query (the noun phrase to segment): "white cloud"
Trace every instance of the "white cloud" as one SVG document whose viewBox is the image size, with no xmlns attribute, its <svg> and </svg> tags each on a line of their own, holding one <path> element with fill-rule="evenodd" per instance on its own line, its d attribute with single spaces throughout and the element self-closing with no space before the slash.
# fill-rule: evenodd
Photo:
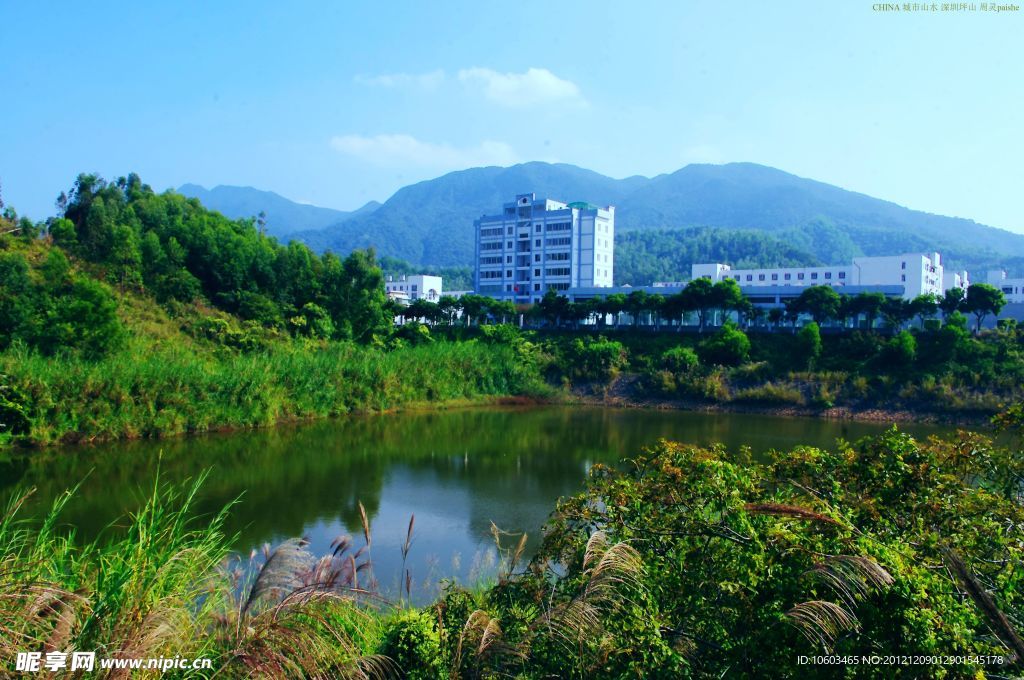
<svg viewBox="0 0 1024 680">
<path fill-rule="evenodd" d="M 529 68 L 525 73 L 500 73 L 491 69 L 477 67 L 458 71 L 458 79 L 468 85 L 480 87 L 488 99 L 501 105 L 514 108 L 524 108 L 543 103 L 561 101 L 586 106 L 586 100 L 582 97 L 580 89 L 575 83 L 557 77 L 547 69 L 539 68 Z"/>
<path fill-rule="evenodd" d="M 373 136 L 351 135 L 335 136 L 330 141 L 331 147 L 342 153 L 359 158 L 383 167 L 417 167 L 446 171 L 492 165 L 509 165 L 517 163 L 520 159 L 511 146 L 503 142 L 486 140 L 477 145 L 469 147 L 457 147 L 443 143 L 424 142 L 406 134 L 382 134 Z"/>
<path fill-rule="evenodd" d="M 359 75 L 355 76 L 354 81 L 359 84 L 388 88 L 402 88 L 415 87 L 427 90 L 436 89 L 445 79 L 444 70 L 438 69 L 427 73 L 417 74 L 400 73 L 371 76 Z"/>
</svg>

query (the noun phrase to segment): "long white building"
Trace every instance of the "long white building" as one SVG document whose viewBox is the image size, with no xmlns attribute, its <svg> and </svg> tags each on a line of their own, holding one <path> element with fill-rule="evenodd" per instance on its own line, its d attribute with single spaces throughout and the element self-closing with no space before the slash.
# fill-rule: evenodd
<svg viewBox="0 0 1024 680">
<path fill-rule="evenodd" d="M 475 290 L 479 294 L 520 303 L 538 302 L 549 289 L 563 294 L 571 287 L 608 287 L 612 285 L 614 269 L 614 206 L 602 208 L 585 203 L 565 203 L 529 194 L 516 194 L 515 201 L 504 204 L 501 214 L 480 216 L 475 222 Z"/>
<path fill-rule="evenodd" d="M 902 297 L 909 300 L 926 293 L 940 294 L 952 287 L 967 287 L 967 273 L 944 273 L 940 253 L 908 253 L 890 256 L 854 258 L 851 264 L 830 266 L 745 269 L 733 269 L 727 264 L 716 263 L 691 265 L 691 279 L 708 278 L 715 282 L 727 279 L 735 280 L 742 288 L 755 287 L 797 287 L 819 285 L 827 285 L 839 288 L 845 286 L 900 286 L 903 290 Z"/>
<path fill-rule="evenodd" d="M 1008 278 L 1005 270 L 990 270 L 987 275 L 987 283 L 1000 289 L 1004 294 L 1008 303 L 1024 303 L 1024 278 Z"/>
</svg>

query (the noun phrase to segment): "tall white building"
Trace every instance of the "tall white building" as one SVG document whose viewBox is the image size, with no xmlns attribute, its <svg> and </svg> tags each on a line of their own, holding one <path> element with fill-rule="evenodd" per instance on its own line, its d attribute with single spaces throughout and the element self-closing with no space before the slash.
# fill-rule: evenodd
<svg viewBox="0 0 1024 680">
<path fill-rule="evenodd" d="M 614 206 L 602 208 L 584 203 L 564 203 L 549 199 L 539 199 L 531 193 L 517 195 L 515 201 L 504 204 L 501 214 L 483 216 L 475 221 L 475 290 L 479 294 L 520 303 L 538 302 L 549 289 L 563 294 L 571 287 L 611 287 L 614 267 Z"/>
<path fill-rule="evenodd" d="M 401 276 L 398 280 L 389 275 L 385 283 L 385 287 L 388 297 L 407 304 L 418 299 L 422 299 L 436 303 L 443 293 L 442 288 L 442 277 L 429 275 L 412 275 L 410 276 Z"/>
<path fill-rule="evenodd" d="M 852 264 L 831 266 L 746 269 L 732 269 L 728 264 L 692 264 L 691 275 L 693 279 L 704 277 L 716 281 L 733 278 L 741 287 L 764 287 L 830 285 L 834 287 L 851 286 L 902 286 L 904 298 L 909 300 L 926 293 L 942 294 L 946 289 L 966 283 L 966 272 L 945 277 L 939 253 L 910 253 L 902 255 L 854 258 Z"/>
</svg>

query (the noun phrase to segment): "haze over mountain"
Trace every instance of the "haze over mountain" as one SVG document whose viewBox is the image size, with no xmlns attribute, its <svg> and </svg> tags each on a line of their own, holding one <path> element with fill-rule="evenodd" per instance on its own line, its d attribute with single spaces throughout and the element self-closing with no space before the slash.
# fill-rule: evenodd
<svg viewBox="0 0 1024 680">
<path fill-rule="evenodd" d="M 316 230 L 339 224 L 355 216 L 371 213 L 381 204 L 373 200 L 355 211 L 342 211 L 294 202 L 271 191 L 265 191 L 249 187 L 219 185 L 209 190 L 197 184 L 184 184 L 176 190 L 185 196 L 197 198 L 207 207 L 233 219 L 256 217 L 261 211 L 265 213 L 267 234 L 282 237 L 301 230 Z"/>
<path fill-rule="evenodd" d="M 1002 264 L 1018 264 L 1024 256 L 1024 236 L 964 219 L 934 215 L 757 164 L 689 165 L 669 175 L 615 179 L 573 165 L 532 162 L 513 166 L 472 168 L 404 187 L 376 209 L 344 213 L 332 224 L 322 223 L 328 213 L 314 213 L 318 220 L 307 229 L 282 232 L 319 250 L 348 251 L 373 245 L 378 253 L 425 265 L 469 265 L 473 256 L 473 220 L 483 214 L 492 214 L 518 193 L 531 192 L 556 199 L 616 205 L 617 245 L 637 263 L 642 256 L 630 248 L 667 257 L 679 276 L 688 275 L 688 261 L 671 257 L 682 228 L 706 227 L 725 231 L 762 232 L 768 244 L 784 243 L 792 251 L 786 261 L 811 261 L 824 264 L 842 263 L 857 255 L 876 255 L 935 250 L 941 252 L 949 265 L 978 272 Z M 673 233 L 636 239 L 629 232 L 670 229 Z M 732 257 L 756 264 L 757 256 L 748 249 Z M 689 248 L 690 258 L 704 255 Z"/>
</svg>

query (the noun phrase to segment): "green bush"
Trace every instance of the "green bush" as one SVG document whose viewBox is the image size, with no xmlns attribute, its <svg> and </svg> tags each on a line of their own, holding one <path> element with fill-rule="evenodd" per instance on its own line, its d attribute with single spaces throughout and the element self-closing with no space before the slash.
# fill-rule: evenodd
<svg viewBox="0 0 1024 680">
<path fill-rule="evenodd" d="M 812 321 L 801 328 L 796 335 L 792 348 L 792 365 L 803 367 L 813 367 L 822 353 L 822 341 L 818 324 Z"/>
<path fill-rule="evenodd" d="M 727 366 L 735 366 L 741 364 L 748 358 L 750 350 L 750 341 L 746 334 L 731 322 L 725 324 L 716 334 L 699 345 L 698 350 L 701 360 L 706 363 Z"/>
<path fill-rule="evenodd" d="M 435 621 L 429 610 L 405 610 L 385 624 L 382 641 L 378 652 L 394 661 L 402 672 L 404 678 L 411 680 L 440 680 L 445 677 L 440 637 L 435 625 Z"/>
<path fill-rule="evenodd" d="M 699 359 L 695 351 L 689 347 L 681 346 L 677 346 L 666 351 L 662 354 L 661 361 L 662 367 L 675 373 L 687 373 L 692 371 L 698 367 L 699 363 Z"/>
<path fill-rule="evenodd" d="M 592 380 L 608 380 L 615 377 L 618 373 L 627 363 L 627 353 L 622 343 L 601 338 L 584 340 L 577 338 L 572 342 L 568 356 L 571 366 L 571 372 L 574 377 Z"/>
<path fill-rule="evenodd" d="M 917 354 L 917 343 L 915 337 L 908 331 L 904 330 L 897 334 L 886 343 L 880 357 L 883 364 L 892 369 L 903 370 L 909 369 L 915 361 Z"/>
</svg>

